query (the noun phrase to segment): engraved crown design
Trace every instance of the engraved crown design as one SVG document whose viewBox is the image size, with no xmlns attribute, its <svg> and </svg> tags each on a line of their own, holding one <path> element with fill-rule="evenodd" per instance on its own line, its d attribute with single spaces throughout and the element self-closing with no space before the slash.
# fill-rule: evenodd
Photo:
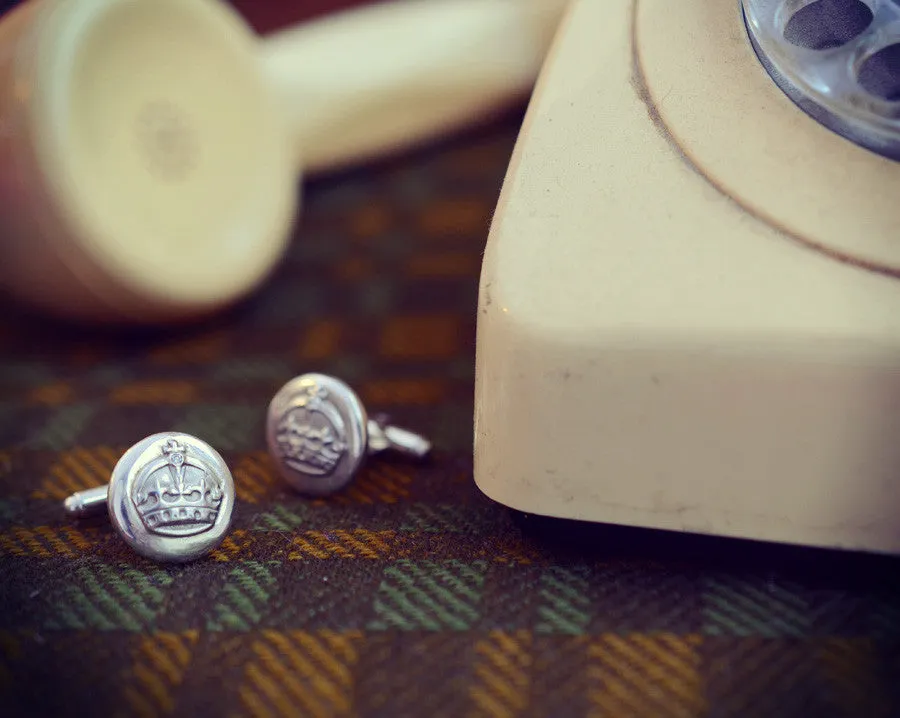
<svg viewBox="0 0 900 718">
<path fill-rule="evenodd" d="M 214 525 L 222 502 L 223 490 L 218 478 L 199 461 L 189 456 L 187 448 L 172 437 L 161 449 L 162 456 L 147 465 L 138 476 L 132 492 L 132 500 L 145 527 L 152 533 L 170 536 L 186 536 L 204 532 Z"/>
<path fill-rule="evenodd" d="M 276 428 L 276 442 L 284 462 L 290 467 L 307 474 L 325 476 L 333 472 L 347 449 L 344 419 L 329 398 L 329 393 L 325 388 L 312 384 L 302 387 L 298 394 L 293 397 L 291 408 L 283 414 Z"/>
</svg>

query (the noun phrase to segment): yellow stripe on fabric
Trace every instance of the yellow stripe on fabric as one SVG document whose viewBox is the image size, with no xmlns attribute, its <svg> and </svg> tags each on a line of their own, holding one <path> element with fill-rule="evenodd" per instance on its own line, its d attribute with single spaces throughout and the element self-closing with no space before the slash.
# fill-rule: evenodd
<svg viewBox="0 0 900 718">
<path fill-rule="evenodd" d="M 412 470 L 405 471 L 385 464 L 373 464 L 368 466 L 364 466 L 362 471 L 344 491 L 324 499 L 316 499 L 310 502 L 314 506 L 336 505 L 375 504 L 394 504 L 408 497 L 410 493 L 408 487 L 412 482 Z"/>
<path fill-rule="evenodd" d="M 198 391 L 196 386 L 190 382 L 178 380 L 160 380 L 158 381 L 142 381 L 118 386 L 113 389 L 110 395 L 110 402 L 119 405 L 161 404 L 172 405 L 184 405 L 197 401 Z"/>
<path fill-rule="evenodd" d="M 68 451 L 61 452 L 50 468 L 48 474 L 43 480 L 39 489 L 35 490 L 31 496 L 36 499 L 50 499 L 61 501 L 74 492 L 96 487 L 108 483 L 112 471 L 125 449 L 105 446 L 88 448 L 79 447 Z"/>
<path fill-rule="evenodd" d="M 31 391 L 27 398 L 28 403 L 52 406 L 73 402 L 75 394 L 71 386 L 64 382 L 56 382 L 40 386 Z"/>
<path fill-rule="evenodd" d="M 296 715 L 337 716 L 350 715 L 352 708 L 353 666 L 358 658 L 358 649 L 363 633 L 355 631 L 343 634 L 326 630 L 314 633 L 300 631 L 282 632 L 267 629 L 251 647 L 254 657 L 246 666 L 243 685 L 238 689 L 243 706 L 254 715 L 287 717 Z"/>
<path fill-rule="evenodd" d="M 375 380 L 364 383 L 360 389 L 360 393 L 367 404 L 382 406 L 401 405 L 418 405 L 422 406 L 437 405 L 444 401 L 448 395 L 448 383 L 443 377 L 434 379 L 387 379 Z"/>
<path fill-rule="evenodd" d="M 513 718 L 522 714 L 528 706 L 529 696 L 530 672 L 532 661 L 531 651 L 532 639 L 530 632 L 522 630 L 513 632 L 493 631 L 476 643 L 474 651 L 476 656 L 473 680 L 469 690 L 472 706 L 470 717 Z"/>
<path fill-rule="evenodd" d="M 228 342 L 228 333 L 221 330 L 214 330 L 208 332 L 190 335 L 186 338 L 173 341 L 155 348 L 150 352 L 149 357 L 153 363 L 168 365 L 201 365 L 214 362 L 224 356 Z"/>
<path fill-rule="evenodd" d="M 327 319 L 314 322 L 304 330 L 297 352 L 299 358 L 307 360 L 318 360 L 330 358 L 339 352 L 343 329 L 340 321 Z"/>
<path fill-rule="evenodd" d="M 309 558 L 323 559 L 344 558 L 384 559 L 397 557 L 398 531 L 373 531 L 365 529 L 355 529 L 353 530 L 313 531 L 304 532 L 294 537 L 292 543 L 292 550 L 288 555 L 289 560 L 299 560 Z"/>
<path fill-rule="evenodd" d="M 237 560 L 244 556 L 248 556 L 255 539 L 254 535 L 244 529 L 235 529 L 225 536 L 220 545 L 208 554 L 212 560 L 223 562 Z"/>
<path fill-rule="evenodd" d="M 379 345 L 379 354 L 384 357 L 403 361 L 417 359 L 447 359 L 457 355 L 467 336 L 461 317 L 455 314 L 424 314 L 426 315 L 400 316 L 387 319 L 382 329 Z"/>
<path fill-rule="evenodd" d="M 130 681 L 125 685 L 124 698 L 133 714 L 145 717 L 170 715 L 176 711 L 176 691 L 185 679 L 199 635 L 198 631 L 191 630 L 181 633 L 161 632 L 142 638 L 135 650 Z"/>
<path fill-rule="evenodd" d="M 31 556 L 39 558 L 51 558 L 57 556 L 76 557 L 93 551 L 99 542 L 99 534 L 95 529 L 86 532 L 70 527 L 58 527 L 41 526 L 37 527 L 13 527 L 0 534 L 0 555 Z"/>
<path fill-rule="evenodd" d="M 702 640 L 699 636 L 679 636 L 672 634 L 636 635 L 605 635 L 591 639 L 587 648 L 589 660 L 588 673 L 593 687 L 588 691 L 592 716 L 615 716 L 619 718 L 642 718 L 653 715 L 665 715 L 669 718 L 698 718 L 706 713 L 706 705 L 698 650 Z"/>
<path fill-rule="evenodd" d="M 280 487 L 280 482 L 277 476 L 272 460 L 266 451 L 256 451 L 241 456 L 235 463 L 232 471 L 238 501 L 253 504 L 259 503 L 272 492 L 273 488 Z"/>
</svg>

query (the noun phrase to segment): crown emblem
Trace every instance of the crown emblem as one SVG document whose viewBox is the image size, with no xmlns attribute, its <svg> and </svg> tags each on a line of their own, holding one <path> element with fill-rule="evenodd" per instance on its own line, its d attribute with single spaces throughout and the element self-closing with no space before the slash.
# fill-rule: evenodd
<svg viewBox="0 0 900 718">
<path fill-rule="evenodd" d="M 283 414 L 276 428 L 276 443 L 285 464 L 294 469 L 310 475 L 326 476 L 333 472 L 346 451 L 345 426 L 343 417 L 329 399 L 328 390 L 313 384 L 304 386 L 293 398 L 291 408 Z"/>
<path fill-rule="evenodd" d="M 144 467 L 138 476 L 132 492 L 132 500 L 145 527 L 152 533 L 169 536 L 186 536 L 204 532 L 214 526 L 224 493 L 217 476 L 213 474 L 199 461 L 189 456 L 187 447 L 172 439 L 168 440 L 161 450 L 161 456 Z"/>
</svg>

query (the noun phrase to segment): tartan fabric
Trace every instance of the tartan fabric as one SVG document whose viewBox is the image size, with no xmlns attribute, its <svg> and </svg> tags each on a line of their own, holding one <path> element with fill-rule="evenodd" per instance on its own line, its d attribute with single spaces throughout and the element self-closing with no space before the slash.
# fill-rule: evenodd
<svg viewBox="0 0 900 718">
<path fill-rule="evenodd" d="M 487 228 L 518 128 L 518 117 L 404 158 L 319 181 L 306 188 L 303 219 L 287 259 L 264 289 L 223 317 L 167 332 L 111 332 L 64 327 L 5 308 L 0 365 L 0 715 L 425 716 L 887 717 L 900 715 L 900 576 L 897 560 L 557 522 L 519 516 L 486 500 L 472 483 L 472 393 L 477 279 Z M 219 449 L 233 470 L 238 497 L 232 532 L 211 556 L 184 566 L 155 565 L 126 549 L 104 517 L 74 523 L 62 515 L 61 500 L 72 491 L 102 484 L 123 449 L 144 435 L 169 428 L 196 434 Z M 281 384 L 296 373 L 314 370 L 335 374 L 356 386 L 367 406 L 433 438 L 436 454 L 422 466 L 386 456 L 370 460 L 348 491 L 322 500 L 301 499 L 276 478 L 263 446 L 265 404 Z"/>
</svg>

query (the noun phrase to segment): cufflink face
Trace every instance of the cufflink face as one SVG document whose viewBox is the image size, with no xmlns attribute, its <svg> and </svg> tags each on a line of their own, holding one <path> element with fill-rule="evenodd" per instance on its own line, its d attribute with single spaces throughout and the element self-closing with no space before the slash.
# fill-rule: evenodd
<svg viewBox="0 0 900 718">
<path fill-rule="evenodd" d="M 350 482 L 360 467 L 367 453 L 368 436 L 367 431 L 368 419 L 364 406 L 354 391 L 346 383 L 327 375 L 311 373 L 296 377 L 283 386 L 271 400 L 267 413 L 266 434 L 268 449 L 281 476 L 297 491 L 309 495 L 325 495 L 339 490 Z"/>
<path fill-rule="evenodd" d="M 168 562 L 185 562 L 200 557 L 219 545 L 229 529 L 235 501 L 235 489 L 231 473 L 222 457 L 207 443 L 190 435 L 176 432 L 166 432 L 149 436 L 131 447 L 121 458 L 114 469 L 109 486 L 107 503 L 110 519 L 120 535 L 137 553 L 154 560 Z"/>
</svg>

